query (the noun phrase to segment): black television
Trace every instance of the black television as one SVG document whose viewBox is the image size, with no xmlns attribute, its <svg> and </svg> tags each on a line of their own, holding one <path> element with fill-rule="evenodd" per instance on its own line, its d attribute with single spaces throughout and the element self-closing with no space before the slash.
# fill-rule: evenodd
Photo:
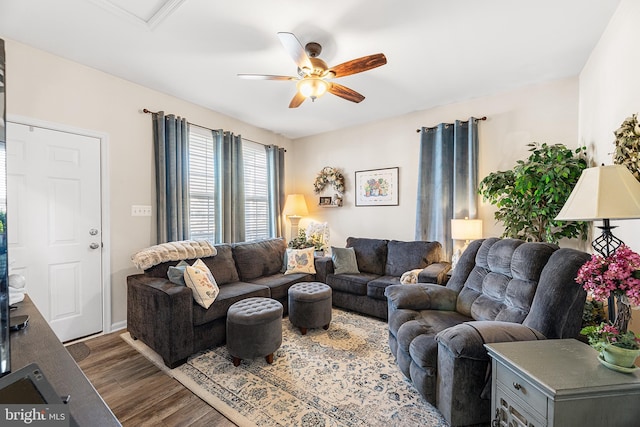
<svg viewBox="0 0 640 427">
<path fill-rule="evenodd" d="M 10 357 L 10 317 L 8 281 L 8 263 L 6 215 L 7 210 L 6 197 L 7 193 L 6 180 L 6 112 L 5 57 L 4 40 L 0 39 L 0 318 L 1 322 L 0 339 L 0 377 L 9 373 L 11 368 Z"/>
</svg>

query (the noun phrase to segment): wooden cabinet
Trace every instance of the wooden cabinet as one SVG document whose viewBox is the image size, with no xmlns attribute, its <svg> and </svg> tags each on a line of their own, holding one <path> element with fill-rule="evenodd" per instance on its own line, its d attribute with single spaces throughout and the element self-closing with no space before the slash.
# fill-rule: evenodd
<svg viewBox="0 0 640 427">
<path fill-rule="evenodd" d="M 640 372 L 622 373 L 611 370 L 600 364 L 597 359 L 597 352 L 586 344 L 576 340 L 568 339 L 489 344 L 485 345 L 492 359 L 492 390 L 493 426 L 526 427 L 542 427 L 546 426 L 567 427 L 605 426 L 610 427 L 640 425 Z"/>
</svg>

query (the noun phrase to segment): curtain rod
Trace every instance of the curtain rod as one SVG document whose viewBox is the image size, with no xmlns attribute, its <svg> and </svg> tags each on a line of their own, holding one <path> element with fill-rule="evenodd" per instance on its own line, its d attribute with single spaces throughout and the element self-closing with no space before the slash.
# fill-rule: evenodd
<svg viewBox="0 0 640 427">
<path fill-rule="evenodd" d="M 158 114 L 158 112 L 154 112 L 143 107 L 142 112 L 146 114 Z M 260 142 L 259 142 L 243 137 L 242 138 L 242 139 L 258 144 L 265 146 L 267 146 L 268 145 Z M 213 130 L 208 127 L 189 122 L 187 122 L 191 125 L 197 126 L 208 130 L 213 131 Z"/>
<path fill-rule="evenodd" d="M 475 120 L 479 120 L 483 121 L 487 120 L 487 117 L 485 116 L 479 118 L 475 118 Z M 427 129 L 431 129 L 436 127 L 438 126 L 435 126 L 431 127 L 424 127 Z M 417 129 L 416 131 L 417 133 L 421 132 L 421 129 Z M 448 125 L 452 125 L 452 123 L 445 123 Z M 462 121 L 465 122 L 469 122 L 467 121 Z"/>
</svg>

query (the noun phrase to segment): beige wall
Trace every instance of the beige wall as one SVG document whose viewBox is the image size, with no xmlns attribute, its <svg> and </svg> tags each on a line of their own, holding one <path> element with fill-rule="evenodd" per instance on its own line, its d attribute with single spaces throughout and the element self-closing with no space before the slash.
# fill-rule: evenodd
<svg viewBox="0 0 640 427">
<path fill-rule="evenodd" d="M 464 120 L 471 116 L 478 117 L 487 116 L 487 120 L 479 122 L 479 174 L 480 180 L 492 171 L 509 169 L 519 160 L 529 156 L 526 145 L 530 142 L 563 143 L 571 147 L 578 147 L 578 78 L 569 78 L 549 83 L 528 87 L 497 95 L 445 106 L 339 131 L 296 140 L 294 154 L 288 159 L 296 180 L 291 189 L 305 194 L 310 210 L 309 219 L 328 222 L 331 229 L 331 245 L 344 246 L 347 236 L 385 238 L 403 240 L 414 239 L 419 147 L 419 134 L 415 131 L 422 126 L 433 126 L 441 122 L 451 122 L 457 119 Z M 399 206 L 379 207 L 354 207 L 354 171 L 399 166 Z M 312 184 L 316 175 L 324 166 L 337 167 L 344 172 L 346 180 L 345 205 L 340 208 L 326 209 L 317 207 L 318 196 L 314 194 Z M 502 229 L 493 219 L 494 208 L 480 200 L 479 216 L 484 220 L 484 236 L 500 236 Z"/>
<path fill-rule="evenodd" d="M 640 40 L 640 3 L 636 0 L 622 0 L 598 44 L 592 53 L 579 78 L 580 97 L 579 104 L 579 133 L 580 141 L 591 148 L 595 164 L 612 164 L 612 153 L 614 149 L 614 132 L 628 116 L 640 112 L 640 55 L 638 55 L 638 40 Z M 623 221 L 612 221 L 612 225 L 618 226 L 614 233 L 635 251 L 640 253 L 640 220 L 627 220 Z M 630 328 L 640 333 L 640 314 L 636 308 L 633 312 L 633 321 Z"/>
<path fill-rule="evenodd" d="M 144 107 L 154 111 L 162 110 L 186 117 L 189 121 L 215 129 L 222 128 L 266 144 L 275 144 L 291 150 L 291 142 L 272 133 L 167 95 L 146 88 L 10 40 L 6 40 L 7 116 L 20 116 L 108 134 L 110 220 L 111 262 L 112 324 L 123 326 L 126 319 L 126 276 L 137 272 L 130 260 L 130 256 L 137 251 L 155 243 L 155 217 L 130 217 L 131 205 L 151 205 L 155 207 L 151 116 L 140 112 Z"/>
<path fill-rule="evenodd" d="M 182 115 L 192 122 L 215 128 L 224 128 L 254 140 L 287 148 L 287 191 L 304 193 L 311 212 L 301 225 L 310 219 L 330 222 L 332 245 L 343 246 L 348 235 L 412 240 L 414 236 L 419 145 L 418 128 L 470 117 L 488 116 L 487 120 L 480 123 L 480 179 L 495 170 L 504 170 L 528 155 L 526 144 L 530 142 L 563 143 L 573 148 L 582 143 L 590 146 L 596 160 L 610 163 L 612 133 L 625 117 L 640 110 L 640 88 L 637 84 L 640 67 L 640 58 L 632 55 L 640 30 L 634 23 L 640 15 L 640 3 L 624 0 L 580 77 L 570 78 L 410 114 L 361 126 L 293 141 L 198 106 L 12 41 L 7 39 L 7 113 L 105 133 L 109 136 L 109 172 L 111 239 L 112 318 L 115 325 L 126 319 L 126 276 L 135 272 L 129 258 L 132 253 L 155 242 L 154 218 L 130 217 L 130 206 L 134 204 L 154 205 L 151 116 L 139 113 L 144 108 Z M 400 171 L 400 205 L 391 207 L 355 207 L 353 189 L 354 171 L 398 166 Z M 340 168 L 346 176 L 345 206 L 333 209 L 319 208 L 311 186 L 315 177 L 324 165 Z M 502 230 L 493 220 L 493 208 L 481 202 L 479 214 L 484 221 L 484 236 L 499 236 Z M 626 224 L 620 228 L 620 235 L 636 250 L 640 250 L 640 237 Z"/>
</svg>

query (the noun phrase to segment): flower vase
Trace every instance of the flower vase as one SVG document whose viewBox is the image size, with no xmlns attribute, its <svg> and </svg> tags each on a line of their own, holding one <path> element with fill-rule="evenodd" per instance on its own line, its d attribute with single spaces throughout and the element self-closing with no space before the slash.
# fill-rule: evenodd
<svg viewBox="0 0 640 427">
<path fill-rule="evenodd" d="M 628 325 L 631 318 L 631 310 L 628 297 L 624 294 L 620 295 L 616 295 L 615 302 L 615 315 L 614 326 L 622 333 L 626 333 L 628 329 Z"/>
<path fill-rule="evenodd" d="M 634 368 L 634 364 L 636 359 L 640 354 L 640 350 L 636 349 L 628 349 L 619 347 L 612 344 L 608 344 L 603 350 L 601 354 L 604 361 L 611 365 L 613 365 L 624 368 Z"/>
</svg>

